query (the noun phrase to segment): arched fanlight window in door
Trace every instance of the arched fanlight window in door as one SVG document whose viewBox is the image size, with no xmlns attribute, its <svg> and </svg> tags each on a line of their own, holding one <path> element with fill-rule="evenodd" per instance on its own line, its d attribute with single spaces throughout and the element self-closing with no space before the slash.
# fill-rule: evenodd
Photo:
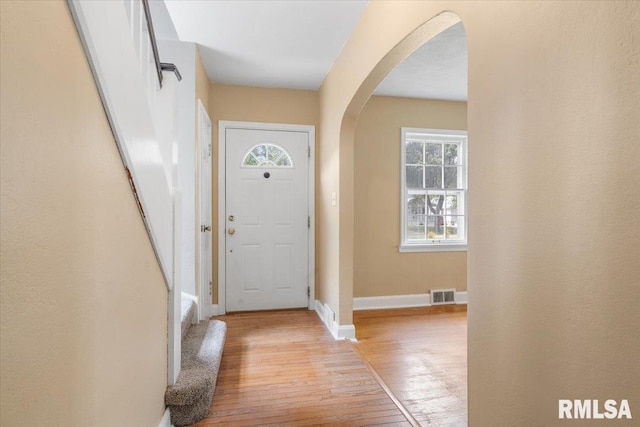
<svg viewBox="0 0 640 427">
<path fill-rule="evenodd" d="M 270 143 L 261 143 L 251 148 L 243 158 L 242 167 L 270 167 L 293 168 L 293 163 L 291 157 L 287 151 L 283 147 Z"/>
</svg>

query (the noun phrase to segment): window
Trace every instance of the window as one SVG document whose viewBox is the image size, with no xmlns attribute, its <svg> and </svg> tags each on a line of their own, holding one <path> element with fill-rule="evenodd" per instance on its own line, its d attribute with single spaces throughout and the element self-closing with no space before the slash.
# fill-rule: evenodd
<svg viewBox="0 0 640 427">
<path fill-rule="evenodd" d="M 466 222 L 467 165 L 466 163 L 467 135 L 466 131 L 402 128 L 401 175 L 401 192 L 402 196 L 401 209 L 401 252 L 420 251 L 441 251 L 466 250 L 467 237 Z"/>
<path fill-rule="evenodd" d="M 264 143 L 252 147 L 245 155 L 242 163 L 242 167 L 276 167 L 291 168 L 293 167 L 293 163 L 289 154 L 285 149 L 277 145 L 268 143 Z"/>
</svg>

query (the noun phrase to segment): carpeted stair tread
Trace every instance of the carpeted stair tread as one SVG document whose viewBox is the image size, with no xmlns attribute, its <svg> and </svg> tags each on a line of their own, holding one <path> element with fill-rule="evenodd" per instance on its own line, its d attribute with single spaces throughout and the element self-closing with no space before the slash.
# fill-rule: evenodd
<svg viewBox="0 0 640 427">
<path fill-rule="evenodd" d="M 191 326 L 182 342 L 182 358 L 181 371 L 175 384 L 167 388 L 165 395 L 165 402 L 170 409 L 172 424 L 176 426 L 184 426 L 192 424 L 206 417 L 209 413 L 221 360 L 226 334 L 226 323 L 215 320 L 209 320 Z"/>
<path fill-rule="evenodd" d="M 165 402 L 169 405 L 193 405 L 201 396 L 206 395 L 215 387 L 213 376 L 204 374 L 202 368 L 198 367 L 182 370 L 180 374 L 181 380 L 168 388 L 165 394 Z"/>
</svg>

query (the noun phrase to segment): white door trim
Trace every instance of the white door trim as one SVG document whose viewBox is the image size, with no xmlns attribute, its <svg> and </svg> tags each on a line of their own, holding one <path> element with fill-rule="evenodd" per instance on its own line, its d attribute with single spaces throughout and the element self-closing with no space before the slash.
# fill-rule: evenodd
<svg viewBox="0 0 640 427">
<path fill-rule="evenodd" d="M 199 98 L 197 115 L 198 119 L 196 156 L 197 184 L 196 188 L 198 204 L 195 208 L 196 210 L 196 219 L 195 224 L 196 228 L 195 251 L 199 259 L 199 271 L 197 271 L 196 286 L 198 298 L 198 320 L 202 321 L 215 314 L 215 309 L 212 302 L 212 293 L 209 283 L 203 283 L 203 269 L 210 268 L 210 280 L 213 281 L 213 238 L 211 238 L 211 255 L 208 266 L 202 264 L 202 237 L 201 225 L 212 225 L 213 208 L 210 208 L 210 218 L 202 218 L 202 205 L 205 201 L 202 200 L 202 154 L 203 144 L 208 144 L 212 149 L 212 124 L 205 107 Z M 208 141 L 203 136 L 203 125 L 209 127 Z M 212 154 L 210 158 L 209 170 L 211 174 L 213 170 L 212 158 Z M 209 202 L 211 202 L 212 195 L 209 193 Z M 211 179 L 209 191 L 211 190 Z"/>
<path fill-rule="evenodd" d="M 302 125 L 250 122 L 228 121 L 219 121 L 218 150 L 218 283 L 218 314 L 222 315 L 226 314 L 226 268 L 225 263 L 226 246 L 226 230 L 225 226 L 226 206 L 226 129 L 241 129 L 304 132 L 308 134 L 308 138 L 310 150 L 308 177 L 309 186 L 308 197 L 308 208 L 310 220 L 308 258 L 308 285 L 310 292 L 308 303 L 309 310 L 314 310 L 315 292 L 315 125 Z"/>
</svg>

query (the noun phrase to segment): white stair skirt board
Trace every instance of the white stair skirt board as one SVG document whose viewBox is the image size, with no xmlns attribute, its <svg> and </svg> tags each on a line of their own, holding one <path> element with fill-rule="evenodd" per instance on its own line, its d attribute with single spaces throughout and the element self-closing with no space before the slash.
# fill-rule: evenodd
<svg viewBox="0 0 640 427">
<path fill-rule="evenodd" d="M 192 324 L 196 324 L 203 319 L 198 319 L 198 315 L 199 299 L 198 297 L 184 292 L 182 292 L 181 295 L 184 298 L 190 299 L 191 300 L 195 303 L 196 307 L 193 318 L 192 317 Z"/>
<path fill-rule="evenodd" d="M 348 339 L 354 341 L 356 340 L 355 331 L 355 327 L 353 324 L 347 325 L 338 325 L 335 321 L 335 314 L 331 308 L 326 304 L 322 304 L 319 300 L 315 300 L 314 309 L 319 317 L 336 340 L 343 340 Z"/>
<path fill-rule="evenodd" d="M 197 319 L 197 310 L 192 323 L 196 324 L 199 321 L 206 320 L 213 316 L 219 316 L 218 304 L 210 304 L 208 305 L 204 304 L 202 308 L 202 313 L 203 319 Z M 188 294 L 183 292 L 181 296 L 193 300 L 199 306 L 199 297 Z"/>
<path fill-rule="evenodd" d="M 209 306 L 205 305 L 202 307 L 203 311 L 202 310 L 203 319 L 197 319 L 197 317 L 194 317 L 194 321 L 191 323 L 198 323 L 198 321 L 206 320 L 213 316 L 219 316 L 218 304 L 210 304 Z M 198 306 L 199 302 L 199 297 L 195 296 L 182 292 L 182 297 L 184 297 L 193 300 Z"/>
<path fill-rule="evenodd" d="M 167 407 L 160 422 L 158 427 L 173 427 L 173 426 L 170 421 L 170 411 Z"/>
<path fill-rule="evenodd" d="M 401 308 L 422 307 L 431 306 L 430 298 L 430 294 L 425 293 L 423 294 L 398 295 L 371 297 L 364 297 L 354 298 L 353 303 L 353 310 L 369 310 L 384 309 Z M 456 292 L 456 304 L 467 304 L 467 291 Z"/>
</svg>

